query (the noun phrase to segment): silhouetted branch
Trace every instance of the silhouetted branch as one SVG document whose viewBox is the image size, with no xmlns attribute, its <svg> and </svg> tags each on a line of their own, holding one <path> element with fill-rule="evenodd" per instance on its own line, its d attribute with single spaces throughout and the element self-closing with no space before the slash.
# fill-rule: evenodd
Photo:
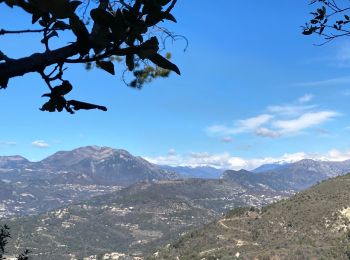
<svg viewBox="0 0 350 260">
<path fill-rule="evenodd" d="M 6 88 L 7 84 L 3 83 L 10 78 L 18 76 L 22 76 L 27 73 L 41 71 L 48 66 L 58 63 L 62 63 L 69 57 L 71 57 L 79 53 L 79 51 L 75 43 L 49 52 L 40 53 L 36 53 L 28 57 L 17 59 L 12 59 L 3 63 L 0 63 L 0 88 Z"/>
</svg>

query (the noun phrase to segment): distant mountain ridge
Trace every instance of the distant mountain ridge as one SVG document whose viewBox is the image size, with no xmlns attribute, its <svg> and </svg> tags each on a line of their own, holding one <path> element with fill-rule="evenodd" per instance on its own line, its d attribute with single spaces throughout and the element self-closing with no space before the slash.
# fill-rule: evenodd
<svg viewBox="0 0 350 260">
<path fill-rule="evenodd" d="M 221 179 L 230 180 L 240 183 L 251 184 L 261 184 L 266 185 L 276 190 L 297 190 L 295 191 L 303 190 L 312 186 L 323 180 L 334 177 L 346 174 L 350 172 L 350 160 L 340 162 L 324 161 L 317 161 L 309 159 L 303 159 L 303 160 L 287 164 L 262 166 L 252 172 L 243 170 L 239 171 L 228 170 L 222 174 Z M 262 169 L 268 169 L 263 172 Z"/>
<path fill-rule="evenodd" d="M 142 158 L 133 156 L 125 150 L 94 146 L 87 146 L 68 151 L 60 151 L 38 162 L 31 162 L 22 156 L 0 156 L 0 217 L 8 217 L 20 215 L 30 215 L 35 214 L 68 204 L 91 198 L 93 196 L 109 193 L 139 182 L 153 182 L 163 180 L 174 180 L 188 178 L 217 179 L 221 178 L 236 183 L 249 190 L 262 188 L 272 191 L 290 192 L 302 190 L 311 186 L 322 180 L 350 172 L 350 160 L 342 162 L 324 162 L 309 160 L 304 160 L 294 163 L 270 165 L 263 165 L 255 172 L 226 170 L 223 174 L 220 169 L 209 167 L 180 167 L 160 166 L 150 163 Z"/>
<path fill-rule="evenodd" d="M 183 177 L 187 178 L 191 178 L 212 179 L 219 179 L 221 174 L 224 172 L 224 169 L 218 169 L 213 167 L 207 166 L 200 166 L 196 167 L 186 166 L 174 166 L 160 165 L 161 168 L 165 170 L 172 171 L 176 172 L 182 175 Z"/>
<path fill-rule="evenodd" d="M 140 157 L 133 156 L 128 152 L 124 150 L 113 149 L 108 147 L 87 146 L 68 151 L 60 151 L 38 162 L 31 162 L 21 156 L 0 157 L 0 170 L 14 171 L 20 174 L 1 174 L 0 178 L 6 178 L 10 180 L 16 176 L 22 178 L 24 172 L 33 179 L 38 178 L 44 180 L 54 180 L 60 183 L 65 182 L 69 183 L 88 184 L 113 185 L 122 185 L 126 186 L 141 181 L 176 179 L 180 178 L 179 174 L 161 169 L 157 166 L 148 162 Z"/>
<path fill-rule="evenodd" d="M 284 167 L 290 164 L 290 163 L 285 162 L 281 161 L 283 162 L 278 162 L 274 163 L 264 164 L 252 170 L 251 171 L 251 172 L 258 173 L 268 171 L 272 171 L 276 169 Z"/>
<path fill-rule="evenodd" d="M 91 146 L 87 146 L 68 151 L 64 151 L 58 152 L 39 162 L 32 162 L 20 156 L 6 156 L 0 157 L 0 188 L 4 187 L 0 193 L 0 217 L 7 217 L 15 215 L 20 215 L 35 214 L 52 209 L 59 206 L 87 199 L 94 196 L 108 193 L 133 184 L 138 182 L 147 181 L 171 180 L 182 178 L 179 174 L 161 169 L 156 165 L 150 163 L 140 157 L 136 157 L 124 150 L 119 150 L 106 147 Z"/>
</svg>

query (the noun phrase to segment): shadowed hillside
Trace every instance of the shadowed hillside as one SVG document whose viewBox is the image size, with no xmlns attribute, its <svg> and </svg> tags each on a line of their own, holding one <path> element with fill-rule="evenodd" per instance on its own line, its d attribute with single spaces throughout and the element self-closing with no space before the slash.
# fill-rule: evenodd
<svg viewBox="0 0 350 260">
<path fill-rule="evenodd" d="M 260 210 L 256 209 L 234 209 L 224 217 L 196 231 L 189 233 L 176 242 L 162 249 L 149 258 L 156 259 L 273 259 L 309 259 L 349 259 L 350 255 L 350 174 L 344 176 L 331 179 L 298 194 L 289 199 L 272 204 Z"/>
<path fill-rule="evenodd" d="M 274 192 L 262 188 L 258 188 L 248 190 L 237 184 L 220 180 L 206 180 L 191 179 L 182 181 L 162 181 L 155 183 L 140 183 L 111 194 L 95 197 L 85 202 L 65 207 L 35 216 L 5 221 L 11 228 L 12 239 L 9 244 L 9 252 L 14 252 L 15 247 L 26 248 L 30 249 L 35 259 L 70 259 L 69 254 L 79 257 L 86 257 L 92 255 L 101 255 L 114 252 L 141 256 L 153 252 L 154 249 L 178 239 L 181 234 L 197 228 L 221 216 L 231 208 L 250 205 L 263 206 L 290 194 Z"/>
</svg>

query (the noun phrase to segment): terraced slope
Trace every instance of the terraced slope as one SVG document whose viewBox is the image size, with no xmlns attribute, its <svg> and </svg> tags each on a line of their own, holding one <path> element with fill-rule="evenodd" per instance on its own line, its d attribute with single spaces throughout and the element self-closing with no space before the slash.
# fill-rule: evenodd
<svg viewBox="0 0 350 260">
<path fill-rule="evenodd" d="M 230 212 L 224 217 L 196 231 L 189 233 L 176 242 L 163 248 L 149 258 L 154 259 L 257 259 L 350 259 L 350 174 L 331 179 L 298 194 L 288 199 L 275 203 L 260 210 L 252 209 L 236 209 Z"/>
</svg>

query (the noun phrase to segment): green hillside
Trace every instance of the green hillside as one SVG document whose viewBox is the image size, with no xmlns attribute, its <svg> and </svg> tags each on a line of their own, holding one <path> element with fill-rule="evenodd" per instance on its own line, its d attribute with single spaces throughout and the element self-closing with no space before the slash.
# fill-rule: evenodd
<svg viewBox="0 0 350 260">
<path fill-rule="evenodd" d="M 165 247 L 151 256 L 151 259 L 253 259 L 350 259 L 350 174 L 344 176 L 331 179 L 298 194 L 289 199 L 272 204 L 260 210 L 250 208 L 233 210 L 224 217 L 196 231 L 189 233 L 176 242 Z"/>
</svg>

